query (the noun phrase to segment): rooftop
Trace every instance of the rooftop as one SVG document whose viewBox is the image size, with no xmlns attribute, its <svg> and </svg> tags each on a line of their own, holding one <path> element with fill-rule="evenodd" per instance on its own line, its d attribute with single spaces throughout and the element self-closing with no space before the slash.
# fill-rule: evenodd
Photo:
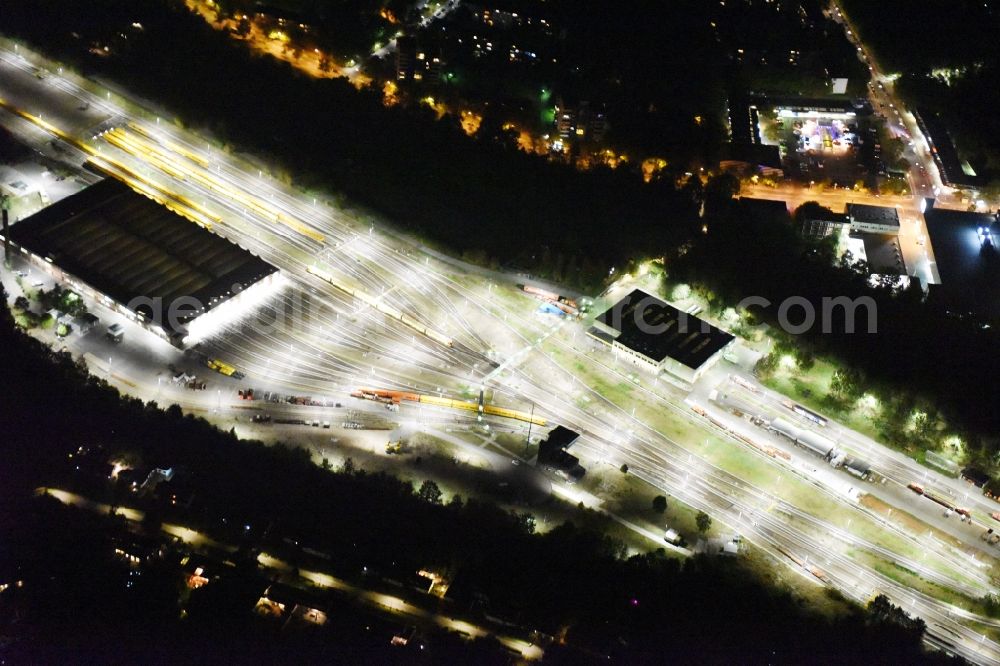
<svg viewBox="0 0 1000 666">
<path fill-rule="evenodd" d="M 552 463 L 568 469 L 578 464 L 578 459 L 564 451 L 580 437 L 578 433 L 562 426 L 556 426 L 539 445 L 538 455 L 539 461 Z"/>
<path fill-rule="evenodd" d="M 920 107 L 915 113 L 915 117 L 921 130 L 928 142 L 933 156 L 939 166 L 943 181 L 948 185 L 963 187 L 976 187 L 982 184 L 982 178 L 976 175 L 960 157 L 945 124 L 934 111 Z"/>
<path fill-rule="evenodd" d="M 848 224 L 847 213 L 838 213 L 824 207 L 820 207 L 814 211 L 804 215 L 804 221 L 815 221 L 828 222 L 842 224 Z"/>
<path fill-rule="evenodd" d="M 936 289 L 951 305 L 978 312 L 989 317 L 1000 317 L 1000 227 L 993 215 L 937 208 L 930 202 L 924 215 L 942 284 Z"/>
<path fill-rule="evenodd" d="M 742 162 L 780 170 L 782 165 L 778 146 L 740 142 L 731 142 L 723 145 L 722 162 L 731 161 Z"/>
<path fill-rule="evenodd" d="M 732 342 L 734 336 L 711 325 L 697 317 L 684 313 L 663 301 L 640 290 L 636 289 L 596 318 L 598 322 L 620 332 L 616 340 L 622 345 L 659 363 L 668 357 L 692 369 L 697 369 L 717 352 Z"/>
<path fill-rule="evenodd" d="M 897 236 L 890 234 L 882 234 L 866 233 L 860 235 L 864 246 L 867 264 L 871 273 L 905 275 L 909 273 L 903 256 L 901 247 Z"/>
<path fill-rule="evenodd" d="M 746 216 L 754 220 L 761 222 L 777 222 L 786 223 L 791 219 L 786 201 L 781 200 L 777 200 L 746 197 L 741 196 L 738 201 L 738 205 L 741 213 Z"/>
<path fill-rule="evenodd" d="M 899 218 L 897 209 L 893 207 L 881 206 L 876 206 L 865 204 L 848 203 L 847 206 L 847 216 L 854 222 L 899 226 Z"/>
<path fill-rule="evenodd" d="M 580 436 L 580 434 L 558 424 L 546 437 L 546 441 L 551 445 L 563 449 L 569 448 Z"/>
<path fill-rule="evenodd" d="M 236 293 L 278 270 L 263 260 L 227 240 L 188 221 L 114 179 L 107 179 L 50 206 L 11 227 L 11 240 L 124 305 L 137 298 L 162 299 L 165 308 L 181 299 L 194 299 L 201 307 L 199 315 L 220 304 Z M 148 305 L 138 305 L 132 309 L 148 317 L 153 314 Z"/>
</svg>

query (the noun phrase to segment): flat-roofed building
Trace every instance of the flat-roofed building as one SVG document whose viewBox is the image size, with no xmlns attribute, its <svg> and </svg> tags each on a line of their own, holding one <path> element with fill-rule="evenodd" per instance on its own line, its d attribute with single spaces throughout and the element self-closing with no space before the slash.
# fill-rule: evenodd
<svg viewBox="0 0 1000 666">
<path fill-rule="evenodd" d="M 734 336 L 693 315 L 688 314 L 637 288 L 598 317 L 589 331 L 591 336 L 612 347 L 619 357 L 655 373 L 664 370 L 688 382 L 694 382 L 720 358 L 728 346 L 735 340 Z"/>
<path fill-rule="evenodd" d="M 988 214 L 939 208 L 935 206 L 933 200 L 927 200 L 924 217 L 942 283 L 933 287 L 931 297 L 954 312 L 969 313 L 993 322 L 1000 321 L 1000 214 Z"/>
<path fill-rule="evenodd" d="M 585 470 L 579 463 L 579 459 L 566 451 L 579 439 L 580 434 L 560 425 L 555 427 L 539 445 L 537 462 L 573 484 L 585 475 Z"/>
<path fill-rule="evenodd" d="M 881 234 L 870 233 L 861 235 L 861 240 L 864 246 L 865 257 L 870 273 L 882 275 L 897 275 L 904 276 L 909 275 L 910 272 L 904 258 L 898 236 L 893 234 Z"/>
<path fill-rule="evenodd" d="M 848 203 L 846 213 L 852 232 L 858 232 L 899 235 L 900 225 L 898 211 L 895 207 L 876 206 L 865 204 Z"/>
<path fill-rule="evenodd" d="M 805 236 L 811 238 L 822 238 L 835 235 L 840 236 L 849 223 L 845 214 L 828 211 L 824 211 L 805 216 L 801 221 L 801 233 Z"/>
<path fill-rule="evenodd" d="M 36 264 L 75 289 L 91 297 L 180 347 L 196 321 L 223 304 L 246 303 L 252 290 L 261 288 L 277 275 L 278 269 L 241 247 L 190 222 L 118 181 L 108 178 L 54 204 L 10 227 L 11 241 Z"/>
</svg>

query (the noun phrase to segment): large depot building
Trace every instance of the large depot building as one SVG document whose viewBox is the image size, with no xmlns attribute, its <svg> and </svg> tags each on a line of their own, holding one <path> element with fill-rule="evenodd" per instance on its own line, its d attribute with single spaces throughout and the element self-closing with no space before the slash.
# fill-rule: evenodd
<svg viewBox="0 0 1000 666">
<path fill-rule="evenodd" d="M 661 300 L 640 290 L 636 289 L 598 316 L 588 334 L 616 350 L 619 356 L 651 372 L 666 371 L 692 384 L 721 358 L 725 349 L 735 341 L 734 336 L 697 317 L 683 312 Z"/>
<path fill-rule="evenodd" d="M 231 308 L 245 302 L 277 275 L 278 269 L 241 247 L 185 219 L 116 180 L 106 179 L 54 204 L 10 227 L 12 245 L 57 279 L 117 311 L 171 343 L 180 346 L 198 321 L 224 304 Z M 171 305 L 175 306 L 176 317 L 168 317 Z"/>
</svg>

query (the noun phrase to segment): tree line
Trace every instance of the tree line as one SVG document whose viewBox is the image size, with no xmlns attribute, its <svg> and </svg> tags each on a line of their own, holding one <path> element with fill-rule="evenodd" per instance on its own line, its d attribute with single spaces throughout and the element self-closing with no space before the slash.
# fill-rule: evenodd
<svg viewBox="0 0 1000 666">
<path fill-rule="evenodd" d="M 770 324 L 775 337 L 787 339 L 789 349 L 803 356 L 827 353 L 875 392 L 883 395 L 910 394 L 913 402 L 931 403 L 967 436 L 971 450 L 981 449 L 987 457 L 999 450 L 995 435 L 1000 429 L 1000 416 L 993 405 L 1000 390 L 996 364 L 989 361 L 1000 340 L 996 327 L 984 326 L 982 321 L 950 312 L 947 304 L 932 297 L 925 301 L 917 283 L 901 291 L 888 284 L 871 285 L 866 268 L 835 261 L 834 245 L 829 241 L 804 238 L 787 217 L 771 218 L 750 214 L 742 203 L 723 194 L 706 203 L 709 230 L 679 251 L 667 255 L 666 270 L 672 281 L 698 284 L 716 307 L 735 305 L 748 296 L 767 298 L 771 306 L 750 309 L 757 321 Z M 792 336 L 781 331 L 778 315 L 780 304 L 793 297 L 803 297 L 817 315 L 816 323 L 806 332 Z M 826 319 L 830 332 L 822 331 L 823 298 L 873 299 L 874 308 L 859 307 L 854 330 L 848 331 L 845 308 L 835 307 Z M 792 308 L 788 317 L 794 325 L 802 321 L 802 309 Z M 875 332 L 868 333 L 868 314 L 874 317 Z"/>
</svg>

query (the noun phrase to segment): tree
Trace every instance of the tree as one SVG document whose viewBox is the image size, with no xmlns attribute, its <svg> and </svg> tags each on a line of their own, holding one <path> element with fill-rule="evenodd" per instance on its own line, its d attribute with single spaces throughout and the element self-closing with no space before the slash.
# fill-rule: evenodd
<svg viewBox="0 0 1000 666">
<path fill-rule="evenodd" d="M 536 530 L 537 524 L 535 517 L 531 514 L 525 513 L 517 515 L 517 521 L 525 533 L 530 534 L 534 534 Z"/>
<path fill-rule="evenodd" d="M 821 205 L 816 201 L 806 201 L 798 206 L 795 210 L 793 217 L 797 228 L 801 230 L 802 225 L 805 221 L 812 220 L 831 220 L 836 219 L 834 212 L 829 208 Z"/>
<path fill-rule="evenodd" d="M 60 302 L 63 296 L 63 290 L 61 286 L 57 284 L 52 289 L 47 291 L 42 289 L 38 291 L 37 297 L 41 305 L 43 310 L 49 310 L 56 307 Z"/>
<path fill-rule="evenodd" d="M 836 370 L 831 379 L 831 392 L 843 398 L 849 398 L 859 396 L 862 391 L 863 378 L 860 371 L 854 368 L 849 367 Z"/>
<path fill-rule="evenodd" d="M 804 372 L 807 372 L 813 368 L 815 364 L 815 355 L 811 348 L 808 347 L 801 343 L 796 349 L 795 353 L 795 357 L 798 369 Z"/>
<path fill-rule="evenodd" d="M 987 613 L 990 617 L 1000 617 L 1000 596 L 992 593 L 988 593 L 981 599 L 986 609 Z"/>
<path fill-rule="evenodd" d="M 61 292 L 59 300 L 55 307 L 61 312 L 74 317 L 82 315 L 86 313 L 87 309 L 81 297 L 76 293 L 70 290 L 66 290 Z"/>
<path fill-rule="evenodd" d="M 628 473 L 629 469 L 628 465 L 626 464 L 622 464 L 620 468 L 621 473 L 626 474 Z"/>
<path fill-rule="evenodd" d="M 774 371 L 777 367 L 778 363 L 778 356 L 774 351 L 761 357 L 755 365 L 754 371 L 757 376 L 762 379 L 768 378 Z"/>
<path fill-rule="evenodd" d="M 694 206 L 699 207 L 703 204 L 705 191 L 704 186 L 699 176 L 694 174 L 688 177 L 681 188 L 681 192 L 688 197 Z"/>
<path fill-rule="evenodd" d="M 696 522 L 697 528 L 700 533 L 705 534 L 711 528 L 712 520 L 710 516 L 703 511 L 699 511 L 696 517 Z"/>
<path fill-rule="evenodd" d="M 657 513 L 661 514 L 665 512 L 668 506 L 667 498 L 662 495 L 658 495 L 652 499 L 652 504 L 653 510 Z"/>
<path fill-rule="evenodd" d="M 704 198 L 706 213 L 718 211 L 740 193 L 740 181 L 738 177 L 730 173 L 722 173 L 710 178 L 705 186 L 704 194 Z"/>
<path fill-rule="evenodd" d="M 900 137 L 894 136 L 888 127 L 883 121 L 877 128 L 879 141 L 881 146 L 881 158 L 883 162 L 891 168 L 905 169 L 906 165 L 904 164 L 903 155 L 906 145 Z"/>
<path fill-rule="evenodd" d="M 436 482 L 429 480 L 425 480 L 421 485 L 418 491 L 418 496 L 425 501 L 435 504 L 440 504 L 442 500 L 442 493 Z"/>
<path fill-rule="evenodd" d="M 912 631 L 919 637 L 923 636 L 926 626 L 922 619 L 913 617 L 906 613 L 901 606 L 894 605 L 884 594 L 880 594 L 869 602 L 867 609 L 871 617 L 881 622 L 895 624 L 906 630 Z"/>
<path fill-rule="evenodd" d="M 352 458 L 348 456 L 344 461 L 340 471 L 345 474 L 352 474 L 355 472 L 356 468 L 355 464 Z"/>
</svg>

